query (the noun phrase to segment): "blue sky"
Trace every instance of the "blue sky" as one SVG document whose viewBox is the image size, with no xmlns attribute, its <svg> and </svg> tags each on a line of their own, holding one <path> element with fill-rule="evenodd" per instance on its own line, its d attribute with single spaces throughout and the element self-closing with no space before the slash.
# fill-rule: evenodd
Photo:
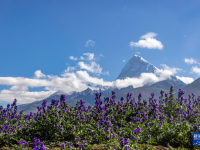
<svg viewBox="0 0 200 150">
<path fill-rule="evenodd" d="M 10 0 L 0 0 L 0 104 L 5 107 L 7 103 L 12 103 L 16 97 L 18 104 L 29 103 L 38 100 L 44 99 L 60 89 L 66 92 L 77 91 L 81 91 L 87 88 L 87 83 L 91 83 L 95 85 L 116 86 L 121 87 L 126 86 L 131 83 L 135 87 L 143 86 L 148 78 L 156 82 L 162 80 L 152 76 L 144 76 L 137 80 L 129 79 L 126 81 L 120 81 L 114 82 L 118 75 L 129 59 L 135 55 L 139 55 L 162 71 L 163 75 L 168 75 L 173 74 L 186 83 L 188 84 L 200 77 L 200 61 L 199 57 L 200 43 L 200 0 L 195 0 L 185 1 L 187 0 L 165 1 L 155 0 L 151 1 L 147 0 L 127 0 L 121 1 L 117 0 L 113 1 L 104 0 L 98 1 L 91 0 L 81 1 L 67 1 L 63 0 L 57 1 L 48 0 L 38 1 L 32 1 L 22 0 L 18 1 Z M 130 80 L 139 82 L 137 86 L 132 82 Z"/>
</svg>

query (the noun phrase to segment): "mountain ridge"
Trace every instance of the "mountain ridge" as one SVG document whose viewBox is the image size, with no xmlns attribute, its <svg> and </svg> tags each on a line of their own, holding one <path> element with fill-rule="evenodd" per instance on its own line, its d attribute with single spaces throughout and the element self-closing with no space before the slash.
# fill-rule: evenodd
<svg viewBox="0 0 200 150">
<path fill-rule="evenodd" d="M 179 88 L 186 88 L 187 90 L 186 84 L 182 81 L 176 78 L 177 77 L 173 75 L 171 76 L 165 80 L 154 83 L 147 84 L 141 87 L 135 88 L 131 85 L 119 89 L 117 88 L 107 86 L 97 85 L 94 87 L 99 89 L 94 91 L 89 83 L 88 86 L 84 91 L 78 92 L 74 91 L 69 94 L 67 94 L 61 91 L 58 91 L 51 95 L 45 99 L 47 101 L 47 105 L 50 105 L 52 99 L 55 99 L 60 100 L 61 93 L 62 95 L 63 93 L 66 97 L 66 102 L 71 105 L 75 106 L 77 101 L 81 101 L 79 100 L 81 99 L 85 101 L 85 106 L 93 106 L 95 103 L 95 94 L 101 92 L 102 94 L 101 100 L 104 101 L 103 97 L 104 98 L 109 97 L 111 98 L 112 95 L 111 92 L 114 91 L 116 92 L 116 100 L 120 100 L 121 96 L 127 97 L 126 96 L 127 93 L 132 93 L 134 97 L 137 97 L 139 93 L 142 93 L 143 97 L 142 96 L 142 100 L 143 98 L 148 100 L 149 97 L 151 97 L 151 93 L 155 93 L 155 97 L 159 97 L 160 96 L 160 92 L 162 89 L 165 93 L 169 93 L 170 87 L 173 86 L 174 88 L 174 92 L 177 92 Z M 146 67 L 147 71 L 149 70 L 149 73 L 155 73 L 155 72 L 158 68 L 149 63 L 141 57 L 136 55 L 134 55 L 131 60 L 138 60 L 137 64 L 135 68 L 135 69 L 141 71 L 134 75 L 134 67 L 132 69 L 128 69 L 132 71 L 133 71 L 131 74 L 131 72 L 126 75 L 123 79 L 130 76 L 131 75 L 135 77 L 142 74 L 142 68 L 144 72 Z M 27 115 L 30 111 L 35 112 L 38 110 L 32 107 L 42 106 L 41 105 L 43 100 L 39 101 L 27 104 L 18 105 L 19 110 L 26 110 L 24 111 Z M 127 68 L 126 65 L 128 66 L 132 63 L 129 61 L 131 63 L 127 63 L 123 69 L 125 72 Z M 141 63 L 143 67 L 139 68 L 140 63 Z M 121 71 L 121 72 L 118 77 L 120 76 L 120 74 L 124 71 Z M 152 68 L 153 69 L 148 69 L 150 68 L 148 67 Z M 199 85 L 200 87 L 200 83 L 199 81 Z M 175 97 L 177 97 L 177 93 Z"/>
</svg>

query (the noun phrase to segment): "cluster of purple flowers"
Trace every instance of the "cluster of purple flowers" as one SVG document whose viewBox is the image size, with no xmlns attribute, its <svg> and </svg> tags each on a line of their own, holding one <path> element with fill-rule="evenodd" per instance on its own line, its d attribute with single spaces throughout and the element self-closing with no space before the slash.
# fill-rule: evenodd
<svg viewBox="0 0 200 150">
<path fill-rule="evenodd" d="M 33 140 L 32 149 L 33 150 L 46 150 L 45 145 L 44 147 L 44 143 L 43 145 L 40 140 L 36 138 L 31 139 Z M 26 147 L 27 146 L 29 145 L 24 141 L 19 141 L 18 143 L 21 145 Z M 21 149 L 23 150 L 23 148 Z"/>
<path fill-rule="evenodd" d="M 126 150 L 130 150 L 130 149 L 127 145 L 126 147 L 125 145 L 129 143 L 129 140 L 127 139 L 123 139 L 123 137 L 119 139 L 120 145 L 122 147 L 124 147 L 124 145 L 126 149 Z"/>
</svg>

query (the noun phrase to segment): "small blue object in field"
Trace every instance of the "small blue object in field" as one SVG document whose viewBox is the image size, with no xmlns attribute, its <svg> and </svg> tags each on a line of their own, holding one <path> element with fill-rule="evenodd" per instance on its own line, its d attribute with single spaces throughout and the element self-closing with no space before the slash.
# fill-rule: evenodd
<svg viewBox="0 0 200 150">
<path fill-rule="evenodd" d="M 200 132 L 197 132 L 193 133 L 193 145 L 196 146 L 200 146 Z"/>
</svg>

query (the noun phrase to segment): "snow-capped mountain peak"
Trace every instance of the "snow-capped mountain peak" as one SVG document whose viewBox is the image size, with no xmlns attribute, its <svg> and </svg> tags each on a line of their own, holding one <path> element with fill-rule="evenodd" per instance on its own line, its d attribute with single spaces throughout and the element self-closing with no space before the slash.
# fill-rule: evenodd
<svg viewBox="0 0 200 150">
<path fill-rule="evenodd" d="M 140 73 L 155 73 L 155 70 L 160 70 L 148 62 L 140 56 L 136 55 L 134 55 L 127 63 L 119 75 L 116 80 L 119 79 L 125 79 L 127 77 L 133 78 L 134 77 L 138 77 L 142 74 Z"/>
<path fill-rule="evenodd" d="M 134 55 L 134 57 L 139 59 L 144 62 L 149 63 L 147 61 L 140 56 L 136 55 Z"/>
</svg>

